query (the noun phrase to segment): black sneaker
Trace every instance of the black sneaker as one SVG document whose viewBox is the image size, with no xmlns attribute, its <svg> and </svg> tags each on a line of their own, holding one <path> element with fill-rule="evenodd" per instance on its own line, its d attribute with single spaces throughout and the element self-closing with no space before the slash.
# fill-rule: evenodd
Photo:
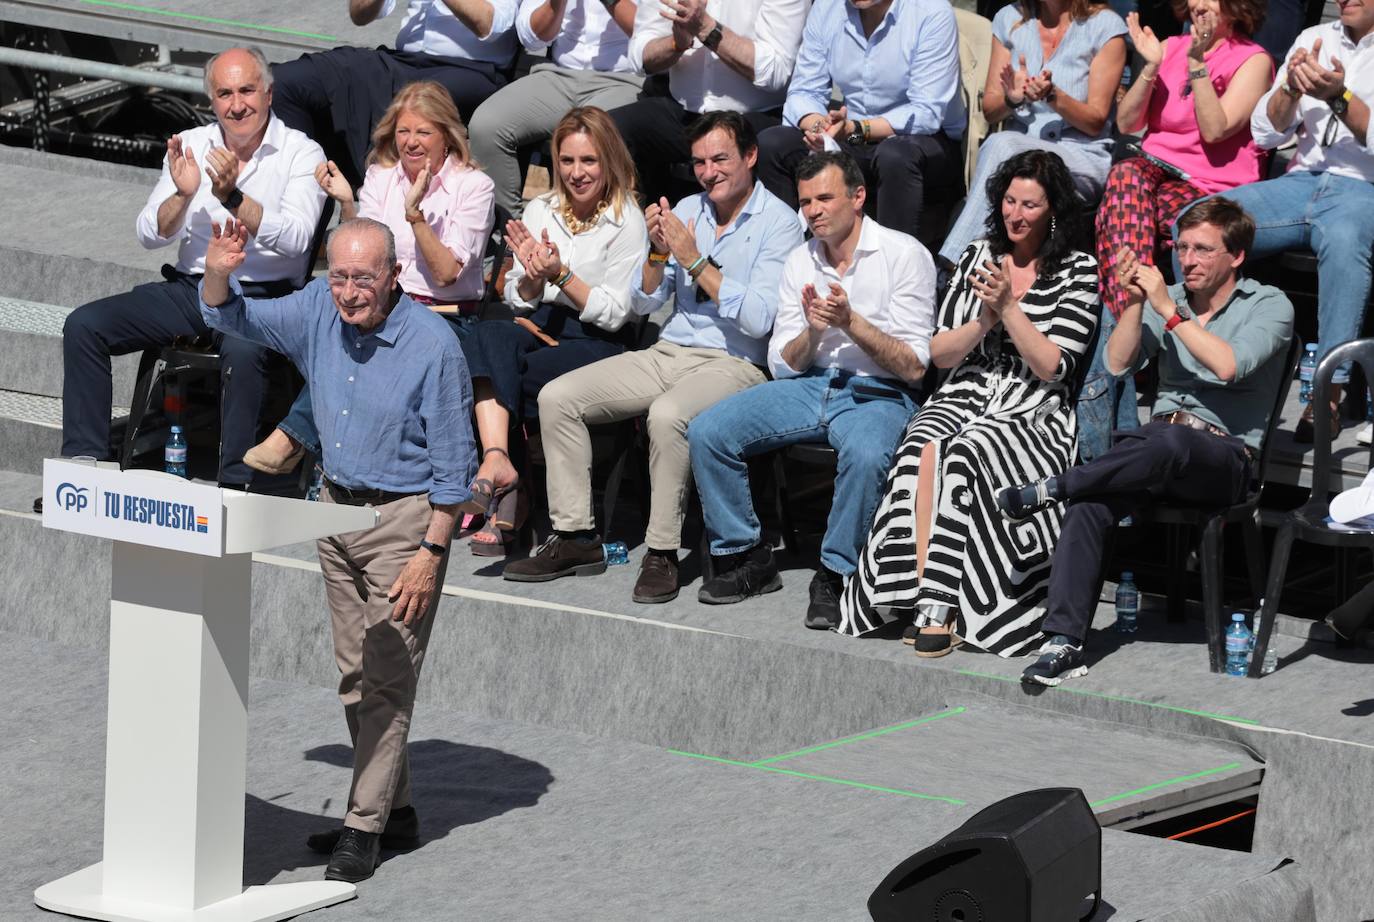
<svg viewBox="0 0 1374 922">
<path fill-rule="evenodd" d="M 1037 684 L 1054 687 L 1060 684 L 1064 679 L 1080 677 L 1088 673 L 1088 668 L 1085 664 L 1081 646 L 1074 645 L 1068 638 L 1061 635 L 1054 635 L 1039 649 L 1037 661 L 1023 671 L 1021 681 L 1025 684 Z"/>
<path fill-rule="evenodd" d="M 997 503 L 1004 516 L 1015 521 L 1019 521 L 1029 518 L 1037 512 L 1048 507 L 1056 501 L 1049 493 L 1046 481 L 1042 480 L 1035 483 L 1007 488 L 997 494 Z"/>
<path fill-rule="evenodd" d="M 843 586 L 843 578 L 822 566 L 814 575 L 809 588 L 810 602 L 804 618 L 805 627 L 816 630 L 829 630 L 837 628 L 841 620 L 839 594 Z"/>
<path fill-rule="evenodd" d="M 504 580 L 526 582 L 543 582 L 570 575 L 596 575 L 606 572 L 606 563 L 603 548 L 598 538 L 566 538 L 556 534 L 527 558 L 507 563 L 502 574 Z"/>
<path fill-rule="evenodd" d="M 730 604 L 755 596 L 780 590 L 782 583 L 770 546 L 760 545 L 748 551 L 715 559 L 716 575 L 701 586 L 698 595 L 699 601 L 708 604 Z"/>
</svg>

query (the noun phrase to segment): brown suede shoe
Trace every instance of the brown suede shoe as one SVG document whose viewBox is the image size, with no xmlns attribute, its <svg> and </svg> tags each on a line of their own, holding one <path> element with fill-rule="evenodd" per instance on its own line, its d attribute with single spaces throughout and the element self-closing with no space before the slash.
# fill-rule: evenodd
<svg viewBox="0 0 1374 922">
<path fill-rule="evenodd" d="M 567 539 L 555 534 L 530 557 L 508 563 L 503 570 L 503 578 L 510 581 L 531 582 L 543 582 L 571 575 L 594 575 L 604 573 L 607 567 L 602 546 L 597 539 Z"/>
<path fill-rule="evenodd" d="M 639 574 L 633 592 L 633 601 L 640 603 L 653 604 L 666 602 L 675 598 L 679 592 L 679 583 L 678 562 L 675 554 L 665 555 L 648 551 L 643 557 Z"/>
</svg>

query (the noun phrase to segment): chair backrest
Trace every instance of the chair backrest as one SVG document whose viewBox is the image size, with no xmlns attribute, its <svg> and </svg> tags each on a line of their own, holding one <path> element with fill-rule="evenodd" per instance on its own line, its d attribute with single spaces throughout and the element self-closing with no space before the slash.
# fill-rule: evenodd
<svg viewBox="0 0 1374 922">
<path fill-rule="evenodd" d="M 487 274 L 484 280 L 484 289 L 480 313 L 485 314 L 488 307 L 502 299 L 501 278 L 503 265 L 507 252 L 505 241 L 506 224 L 512 217 L 510 213 L 497 204 L 494 208 L 494 220 L 483 256 L 484 268 Z"/>
<path fill-rule="evenodd" d="M 1330 493 L 1331 437 L 1329 395 L 1332 376 L 1341 365 L 1352 361 L 1359 364 L 1367 380 L 1374 381 L 1374 338 L 1364 338 L 1345 343 L 1332 349 L 1320 362 L 1315 373 L 1312 397 L 1314 434 L 1313 471 L 1310 502 L 1325 500 Z M 1370 448 L 1370 465 L 1374 467 L 1374 446 Z"/>
<path fill-rule="evenodd" d="M 955 8 L 955 13 L 959 36 L 961 86 L 968 115 L 968 123 L 963 142 L 966 184 L 971 182 L 974 174 L 979 146 L 988 133 L 988 125 L 981 106 L 981 95 L 986 82 L 992 48 L 992 22 L 984 17 L 969 11 Z"/>
<path fill-rule="evenodd" d="M 1261 488 L 1267 476 L 1267 469 L 1271 453 L 1272 435 L 1276 427 L 1286 401 L 1303 352 L 1302 338 L 1295 334 L 1291 340 L 1284 367 L 1284 371 L 1276 390 L 1275 399 L 1265 423 L 1255 474 L 1256 489 Z"/>
</svg>

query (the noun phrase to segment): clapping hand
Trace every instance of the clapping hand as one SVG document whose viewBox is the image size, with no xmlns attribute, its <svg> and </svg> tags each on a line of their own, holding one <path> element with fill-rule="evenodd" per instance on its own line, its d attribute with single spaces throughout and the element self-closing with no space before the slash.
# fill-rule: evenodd
<svg viewBox="0 0 1374 922">
<path fill-rule="evenodd" d="M 810 150 L 819 152 L 825 149 L 824 136 L 828 135 L 834 140 L 838 142 L 846 131 L 848 124 L 847 106 L 842 106 L 837 110 L 827 112 L 822 119 L 813 122 L 811 126 L 803 135 L 803 139 Z"/>
<path fill-rule="evenodd" d="M 700 36 L 705 26 L 707 0 L 660 0 L 660 16 L 671 21 L 675 28 L 682 30 L 685 35 L 693 37 Z"/>
<path fill-rule="evenodd" d="M 806 283 L 801 290 L 801 304 L 808 327 L 813 333 L 820 334 L 829 328 L 830 324 L 824 312 L 825 304 L 825 299 L 820 296 L 812 283 Z"/>
<path fill-rule="evenodd" d="M 207 155 L 206 167 L 211 176 L 212 194 L 218 199 L 222 201 L 230 196 L 236 187 L 239 168 L 239 162 L 237 156 L 225 148 L 212 148 Z"/>
<path fill-rule="evenodd" d="M 976 297 L 981 301 L 985 309 L 991 316 L 1000 319 L 1004 311 L 1015 303 L 1015 299 L 1007 266 L 1008 256 L 1003 256 L 999 261 L 985 260 L 981 266 L 975 267 L 970 277 L 970 284 Z"/>
<path fill-rule="evenodd" d="M 550 241 L 547 230 L 542 231 L 541 238 L 535 238 L 521 220 L 512 220 L 507 223 L 506 230 L 507 243 L 512 249 L 524 268 L 526 275 L 551 281 L 559 276 L 563 270 L 561 256 L 557 246 Z"/>
<path fill-rule="evenodd" d="M 195 161 L 192 149 L 188 146 L 184 146 L 180 135 L 174 135 L 167 140 L 167 164 L 169 173 L 179 194 L 184 198 L 190 199 L 199 188 L 201 179 L 200 170 Z"/>
<path fill-rule="evenodd" d="M 1159 269 L 1140 260 L 1136 253 L 1128 248 L 1124 247 L 1117 251 L 1116 276 L 1128 295 L 1128 303 L 1132 306 L 1149 300 L 1156 312 L 1161 313 L 1160 304 L 1173 304 L 1167 293 L 1167 285 Z"/>
<path fill-rule="evenodd" d="M 212 223 L 212 236 L 208 244 L 205 259 L 205 274 L 226 278 L 242 265 L 246 256 L 247 227 L 241 222 L 237 222 L 231 218 L 227 220 L 222 228 L 218 223 Z"/>
<path fill-rule="evenodd" d="M 1024 101 L 1028 103 L 1039 102 L 1049 97 L 1054 89 L 1052 73 L 1047 69 L 1034 76 L 1027 78 L 1024 89 Z"/>
<path fill-rule="evenodd" d="M 1025 56 L 1021 53 L 1017 69 L 1013 70 L 1009 60 L 1003 67 L 999 75 L 1000 83 L 1004 93 L 1005 102 L 1012 108 L 1022 105 L 1025 101 L 1026 86 L 1030 79 L 1027 69 Z"/>
<path fill-rule="evenodd" d="M 1322 41 L 1318 37 L 1310 52 L 1294 65 L 1290 59 L 1289 72 L 1289 83 L 1306 95 L 1326 102 L 1345 92 L 1345 73 L 1342 64 L 1338 58 L 1332 57 L 1330 70 L 1319 65 L 1319 54 Z"/>
<path fill-rule="evenodd" d="M 657 205 L 651 205 L 646 210 L 646 217 L 651 245 L 654 250 L 661 253 L 666 252 L 671 254 L 681 266 L 688 267 L 699 258 L 700 254 L 695 241 L 695 221 L 685 224 L 672 211 L 667 198 L 663 196 Z"/>
<path fill-rule="evenodd" d="M 816 325 L 821 324 L 846 331 L 851 323 L 852 313 L 847 294 L 839 284 L 830 283 L 828 295 L 823 299 L 817 297 L 813 299 L 811 309 L 807 312 L 809 324 L 814 328 L 824 329 Z M 811 292 L 816 293 L 813 287 Z"/>
<path fill-rule="evenodd" d="M 419 212 L 419 206 L 428 191 L 431 178 L 431 172 L 428 162 L 421 169 L 407 191 L 404 200 L 405 213 L 409 219 L 415 219 Z"/>
<path fill-rule="evenodd" d="M 354 196 L 353 190 L 333 160 L 317 165 L 314 173 L 317 182 L 330 198 L 342 204 L 352 203 Z"/>
<path fill-rule="evenodd" d="M 1163 42 L 1158 39 L 1152 29 L 1148 26 L 1141 27 L 1137 13 L 1132 12 L 1127 15 L 1127 23 L 1132 45 L 1141 56 L 1146 64 L 1159 65 L 1162 61 L 1164 50 Z"/>
<path fill-rule="evenodd" d="M 1215 13 L 1209 10 L 1201 10 L 1194 15 L 1192 20 L 1193 28 L 1193 36 L 1191 44 L 1188 50 L 1188 57 L 1194 65 L 1204 63 L 1204 54 L 1209 48 L 1216 33 L 1217 25 L 1217 17 Z"/>
</svg>

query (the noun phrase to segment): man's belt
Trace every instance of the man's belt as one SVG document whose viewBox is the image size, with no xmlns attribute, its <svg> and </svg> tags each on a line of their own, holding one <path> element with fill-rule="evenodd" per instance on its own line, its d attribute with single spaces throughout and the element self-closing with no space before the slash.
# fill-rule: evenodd
<svg viewBox="0 0 1374 922">
<path fill-rule="evenodd" d="M 478 313 L 482 305 L 481 300 L 442 301 L 429 296 L 408 293 L 412 300 L 427 307 L 437 313 L 458 314 L 462 316 L 471 316 Z"/>
<path fill-rule="evenodd" d="M 339 484 L 325 477 L 324 482 L 334 499 L 341 504 L 358 505 L 372 504 L 381 505 L 412 496 L 419 495 L 425 491 L 403 492 L 394 492 L 369 488 L 350 488 Z"/>
<path fill-rule="evenodd" d="M 1181 425 L 1224 438 L 1232 437 L 1230 433 L 1187 411 L 1179 410 L 1172 412 L 1153 416 L 1150 421 Z M 1245 455 L 1253 461 L 1256 453 L 1246 444 L 1244 447 Z"/>
</svg>

